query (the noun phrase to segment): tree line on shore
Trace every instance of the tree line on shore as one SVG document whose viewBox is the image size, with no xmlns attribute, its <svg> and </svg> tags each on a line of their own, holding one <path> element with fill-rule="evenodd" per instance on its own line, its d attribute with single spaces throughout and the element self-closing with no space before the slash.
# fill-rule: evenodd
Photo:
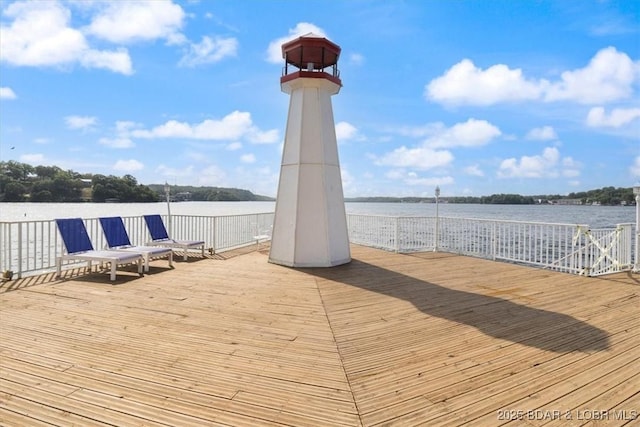
<svg viewBox="0 0 640 427">
<path fill-rule="evenodd" d="M 121 177 L 96 174 L 83 174 L 69 170 L 64 170 L 56 166 L 34 166 L 14 161 L 0 161 L 0 201 L 13 202 L 121 202 L 125 203 L 142 202 L 155 202 L 165 200 L 164 184 L 145 185 L 138 183 L 135 177 L 128 175 Z M 516 194 L 494 194 L 489 196 L 475 197 L 468 196 L 458 197 L 440 197 L 440 201 L 450 203 L 509 204 L 569 203 L 573 204 L 630 205 L 634 204 L 635 200 L 632 188 L 604 187 L 600 189 L 571 193 L 567 196 L 549 195 L 524 196 Z M 247 190 L 233 188 L 182 186 L 170 186 L 172 201 L 273 201 L 270 197 L 257 195 Z M 398 202 L 415 203 L 436 202 L 434 197 L 360 197 L 344 199 L 350 202 Z"/>
<path fill-rule="evenodd" d="M 517 194 L 495 194 L 488 196 L 460 196 L 440 197 L 438 201 L 446 203 L 483 204 L 514 204 L 518 205 L 541 204 L 612 205 L 634 205 L 635 199 L 632 188 L 616 188 L 610 186 L 583 192 L 573 192 L 565 196 L 559 195 L 543 195 L 525 196 Z M 436 201 L 435 197 L 359 197 L 346 199 L 351 202 L 392 202 L 415 203 L 433 203 Z"/>
<path fill-rule="evenodd" d="M 128 203 L 155 202 L 165 200 L 164 185 L 145 185 L 138 183 L 135 177 L 128 175 L 121 177 L 96 174 L 83 174 L 70 170 L 64 170 L 56 166 L 34 166 L 14 161 L 0 163 L 0 201 L 13 202 L 116 202 Z M 171 194 L 181 193 L 190 195 L 183 200 L 204 201 L 229 201 L 274 200 L 263 196 L 257 196 L 247 190 L 212 187 L 183 187 L 171 186 Z"/>
</svg>

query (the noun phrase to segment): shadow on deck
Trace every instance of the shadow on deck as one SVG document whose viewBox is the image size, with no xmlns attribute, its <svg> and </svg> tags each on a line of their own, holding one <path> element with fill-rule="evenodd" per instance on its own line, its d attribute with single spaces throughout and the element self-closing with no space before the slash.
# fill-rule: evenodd
<svg viewBox="0 0 640 427">
<path fill-rule="evenodd" d="M 306 269 L 309 273 L 322 279 L 339 282 L 368 291 L 408 301 L 425 314 L 476 328 L 483 333 L 491 337 L 558 353 L 602 351 L 609 349 L 609 339 L 605 331 L 566 314 L 558 313 L 521 304 L 502 298 L 454 289 L 442 286 L 360 260 L 354 259 L 352 263 L 329 269 Z M 469 278 L 469 283 L 473 283 L 473 273 Z"/>
</svg>

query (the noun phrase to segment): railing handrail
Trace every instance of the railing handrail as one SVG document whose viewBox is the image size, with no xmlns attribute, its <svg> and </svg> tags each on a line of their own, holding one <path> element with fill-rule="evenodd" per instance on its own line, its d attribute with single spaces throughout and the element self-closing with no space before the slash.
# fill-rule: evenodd
<svg viewBox="0 0 640 427">
<path fill-rule="evenodd" d="M 617 224 L 615 228 L 590 229 L 588 225 L 581 224 L 439 216 L 347 214 L 350 242 L 402 253 L 407 252 L 435 250 L 519 263 L 574 273 L 602 274 L 633 266 L 633 254 L 632 223 Z M 62 249 L 54 219 L 36 220 L 0 221 L 0 270 L 13 269 L 18 275 L 52 269 Z M 170 235 L 177 239 L 204 239 L 210 252 L 218 252 L 255 243 L 255 235 L 261 235 L 273 225 L 273 212 L 209 216 L 205 215 L 172 214 Z M 133 244 L 143 244 L 149 235 L 141 215 L 122 216 Z M 105 246 L 98 218 L 85 218 L 85 222 L 96 248 Z"/>
<path fill-rule="evenodd" d="M 560 223 L 537 221 L 508 220 L 502 219 L 481 218 L 469 217 L 446 216 L 439 215 L 438 219 L 457 219 L 493 223 L 491 222 L 504 223 L 526 224 L 545 225 L 568 226 L 575 226 L 590 227 L 586 224 L 574 223 Z M 409 215 L 381 215 L 373 214 L 351 213 L 348 216 L 376 217 L 395 219 L 416 218 L 435 218 L 435 216 Z"/>
</svg>

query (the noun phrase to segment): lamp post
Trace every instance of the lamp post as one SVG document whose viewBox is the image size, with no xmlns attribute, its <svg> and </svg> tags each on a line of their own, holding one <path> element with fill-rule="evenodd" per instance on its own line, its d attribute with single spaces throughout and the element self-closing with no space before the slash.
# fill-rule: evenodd
<svg viewBox="0 0 640 427">
<path fill-rule="evenodd" d="M 634 272 L 640 272 L 640 185 L 638 185 L 633 187 L 633 192 L 635 196 L 636 211 L 635 238 L 635 245 Z"/>
<path fill-rule="evenodd" d="M 438 248 L 439 234 L 439 202 L 440 190 L 439 186 L 436 186 L 435 191 L 436 212 L 435 223 L 435 239 L 433 252 L 437 252 Z"/>
<path fill-rule="evenodd" d="M 171 237 L 172 233 L 172 224 L 170 206 L 170 185 L 165 181 L 164 189 L 166 200 L 167 205 L 168 221 L 169 234 Z"/>
</svg>

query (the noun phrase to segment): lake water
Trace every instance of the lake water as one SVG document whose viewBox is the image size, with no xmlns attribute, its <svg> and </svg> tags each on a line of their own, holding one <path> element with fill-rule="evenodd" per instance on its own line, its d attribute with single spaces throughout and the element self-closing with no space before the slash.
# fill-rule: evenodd
<svg viewBox="0 0 640 427">
<path fill-rule="evenodd" d="M 437 208 L 440 216 L 557 223 L 578 224 L 585 224 L 595 228 L 609 228 L 621 223 L 635 223 L 635 206 L 574 206 L 552 205 L 501 205 L 455 204 L 440 203 Z M 152 203 L 113 204 L 91 203 L 0 203 L 0 221 L 47 220 L 72 217 L 93 218 L 108 216 L 137 216 L 145 214 L 167 214 L 167 203 Z M 170 204 L 171 214 L 215 216 L 274 212 L 276 202 L 180 202 Z M 436 216 L 436 204 L 430 203 L 345 203 L 347 213 L 398 216 Z"/>
</svg>

